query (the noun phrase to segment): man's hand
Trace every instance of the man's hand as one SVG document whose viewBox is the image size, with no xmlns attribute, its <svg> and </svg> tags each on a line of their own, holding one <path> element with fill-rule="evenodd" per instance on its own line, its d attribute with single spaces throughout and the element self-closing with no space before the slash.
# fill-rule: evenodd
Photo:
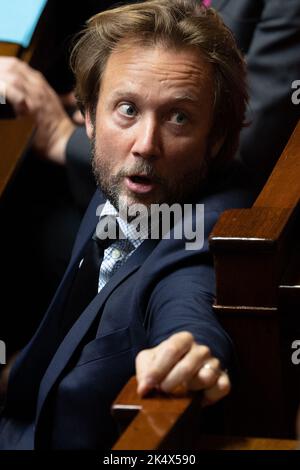
<svg viewBox="0 0 300 470">
<path fill-rule="evenodd" d="M 25 63 L 16 58 L 10 57 L 0 57 L 0 80 L 5 86 L 6 98 L 12 105 L 17 115 L 30 115 L 34 117 L 36 126 L 36 130 L 33 141 L 34 148 L 43 156 L 59 164 L 64 164 L 66 159 L 66 146 L 69 139 L 75 128 L 75 126 L 65 111 L 57 95 L 47 82 L 41 73 L 33 69 Z"/>
<path fill-rule="evenodd" d="M 74 123 L 79 126 L 83 126 L 85 124 L 85 120 L 83 115 L 82 114 L 79 109 L 76 109 L 77 108 L 77 103 L 75 95 L 73 91 L 60 96 L 60 99 L 62 103 L 65 108 L 71 108 L 75 109 L 71 117 Z"/>
<path fill-rule="evenodd" d="M 185 390 L 203 390 L 203 405 L 211 404 L 219 400 L 228 394 L 231 387 L 229 378 L 226 372 L 221 370 L 219 360 L 212 356 L 210 350 L 207 346 L 200 345 L 195 342 L 192 334 L 188 332 L 181 332 L 175 334 L 155 347 L 150 349 L 141 351 L 136 358 L 136 373 L 138 384 L 138 393 L 141 397 L 148 393 L 151 389 L 158 388 L 165 392 L 172 392 L 177 388 L 183 386 Z"/>
</svg>

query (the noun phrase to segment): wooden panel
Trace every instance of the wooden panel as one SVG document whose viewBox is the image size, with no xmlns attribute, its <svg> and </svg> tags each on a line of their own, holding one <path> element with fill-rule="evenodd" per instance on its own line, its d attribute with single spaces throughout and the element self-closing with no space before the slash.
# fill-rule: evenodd
<svg viewBox="0 0 300 470">
<path fill-rule="evenodd" d="M 217 297 L 216 306 L 221 307 L 248 307 L 260 309 L 267 308 L 276 308 L 278 304 L 278 286 L 284 271 L 287 259 L 290 253 L 293 227 L 297 219 L 300 195 L 300 122 L 296 128 L 264 188 L 252 208 L 227 211 L 221 216 L 210 237 L 210 245 L 214 254 L 217 284 Z"/>
<path fill-rule="evenodd" d="M 254 207 L 269 207 L 292 208 L 296 207 L 298 203 L 300 195 L 300 120 L 287 144 L 287 145 L 266 184 L 255 202 Z"/>
<path fill-rule="evenodd" d="M 21 160 L 21 158 L 30 140 L 34 128 L 33 119 L 26 117 L 13 120 L 0 120 L 0 134 L 1 148 L 0 152 L 1 156 L 0 161 L 0 196 L 10 180 Z"/>
<path fill-rule="evenodd" d="M 201 439 L 199 439 L 199 446 L 197 446 L 197 450 L 244 450 L 248 451 L 255 450 L 295 450 L 300 449 L 300 442 L 295 440 L 274 439 L 252 438 L 248 437 L 244 438 L 240 437 L 212 436 L 201 436 Z"/>
<path fill-rule="evenodd" d="M 0 42 L 0 56 L 13 56 L 17 57 L 19 55 L 20 51 L 20 46 L 16 44 L 3 42 Z"/>
<path fill-rule="evenodd" d="M 238 377 L 226 402 L 226 434 L 246 436 L 264 436 L 270 438 L 294 438 L 296 415 L 292 426 L 287 422 L 283 380 L 283 372 L 284 366 L 281 351 L 281 344 L 280 329 L 277 311 L 266 316 L 263 312 L 250 310 L 246 312 L 228 309 L 220 312 L 220 321 L 233 340 L 238 360 Z"/>
<path fill-rule="evenodd" d="M 136 392 L 137 384 L 134 376 L 122 390 L 120 394 L 115 401 L 112 408 L 112 412 L 119 425 L 121 436 L 113 448 L 113 450 L 125 450 L 127 449 L 136 450 L 176 448 L 180 441 L 180 447 L 187 449 L 192 447 L 195 435 L 194 429 L 199 427 L 201 420 L 201 413 L 200 394 L 191 393 L 186 396 L 180 389 L 176 394 L 168 395 L 155 392 L 146 398 L 140 398 Z"/>
<path fill-rule="evenodd" d="M 24 117 L 16 119 L 0 119 L 0 140 L 1 144 L 0 151 L 0 198 L 11 179 L 21 161 L 22 156 L 30 142 L 34 129 L 34 122 L 32 118 Z M 39 70 L 43 70 L 43 64 L 48 62 L 50 53 L 54 51 L 48 46 L 51 41 L 51 32 L 53 33 L 53 26 L 51 31 L 51 20 L 53 25 L 53 15 L 51 2 L 48 2 L 40 19 L 31 42 L 28 48 L 24 49 L 19 45 L 5 42 L 0 43 L 0 55 L 17 57 L 26 62 L 29 63 Z"/>
<path fill-rule="evenodd" d="M 26 117 L 10 119 L 0 119 L 0 139 L 1 145 L 0 152 L 1 156 L 0 161 L 0 197 L 11 179 L 21 160 L 21 158 L 30 141 L 31 136 L 34 129 L 33 119 Z M 22 57 L 22 49 L 18 44 L 0 43 L 0 55 L 9 56 Z M 26 54 L 29 60 L 31 57 L 32 53 L 27 51 Z"/>
<path fill-rule="evenodd" d="M 291 229 L 296 219 L 297 207 L 290 208 L 264 207 L 254 207 L 250 209 L 239 209 L 226 211 L 221 216 L 210 237 L 210 246 L 214 255 L 217 284 L 217 305 L 224 306 L 247 306 L 253 308 L 276 307 L 278 303 L 278 287 L 291 246 L 289 242 Z"/>
<path fill-rule="evenodd" d="M 256 435 L 263 435 L 267 437 L 293 437 L 295 433 L 296 410 L 300 399 L 300 378 L 291 362 L 291 347 L 293 335 L 300 333 L 300 307 L 299 290 L 296 286 L 300 275 L 298 254 L 300 233 L 299 226 L 300 170 L 300 124 L 298 124 L 275 168 L 252 208 L 224 212 L 211 234 L 210 243 L 214 255 L 216 275 L 217 291 L 215 309 L 222 323 L 235 342 L 238 357 L 240 361 L 240 379 L 227 403 L 228 429 L 229 434 Z"/>
</svg>

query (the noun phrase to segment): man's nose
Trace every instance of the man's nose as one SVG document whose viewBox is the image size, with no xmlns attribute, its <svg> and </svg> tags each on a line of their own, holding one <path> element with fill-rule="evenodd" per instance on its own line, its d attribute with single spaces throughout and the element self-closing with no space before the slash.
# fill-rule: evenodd
<svg viewBox="0 0 300 470">
<path fill-rule="evenodd" d="M 158 120 L 152 117 L 142 118 L 136 128 L 135 140 L 132 148 L 132 152 L 134 156 L 145 158 L 156 158 L 160 156 L 161 150 L 161 145 L 160 126 Z"/>
</svg>

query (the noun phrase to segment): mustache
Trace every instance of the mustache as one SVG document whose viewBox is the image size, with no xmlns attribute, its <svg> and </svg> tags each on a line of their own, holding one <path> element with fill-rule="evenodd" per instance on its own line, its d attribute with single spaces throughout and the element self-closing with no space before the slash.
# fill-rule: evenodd
<svg viewBox="0 0 300 470">
<path fill-rule="evenodd" d="M 115 176 L 118 180 L 123 178 L 125 177 L 129 177 L 138 174 L 143 174 L 143 176 L 147 177 L 153 181 L 153 182 L 162 184 L 165 180 L 159 176 L 156 172 L 153 166 L 148 162 L 141 162 L 129 168 L 124 168 L 118 172 Z"/>
</svg>

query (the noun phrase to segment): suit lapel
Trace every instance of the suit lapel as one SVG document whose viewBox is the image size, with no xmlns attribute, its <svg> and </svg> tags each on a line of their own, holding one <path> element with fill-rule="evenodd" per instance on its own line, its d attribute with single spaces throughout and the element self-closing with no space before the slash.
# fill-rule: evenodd
<svg viewBox="0 0 300 470">
<path fill-rule="evenodd" d="M 88 331 L 107 298 L 116 287 L 129 276 L 134 273 L 153 250 L 159 240 L 153 240 L 149 239 L 144 241 L 130 257 L 127 261 L 115 274 L 88 306 L 75 323 L 57 350 L 44 376 L 40 385 L 36 417 L 38 421 L 45 400 L 52 387 L 70 360 L 82 340 Z"/>
</svg>

